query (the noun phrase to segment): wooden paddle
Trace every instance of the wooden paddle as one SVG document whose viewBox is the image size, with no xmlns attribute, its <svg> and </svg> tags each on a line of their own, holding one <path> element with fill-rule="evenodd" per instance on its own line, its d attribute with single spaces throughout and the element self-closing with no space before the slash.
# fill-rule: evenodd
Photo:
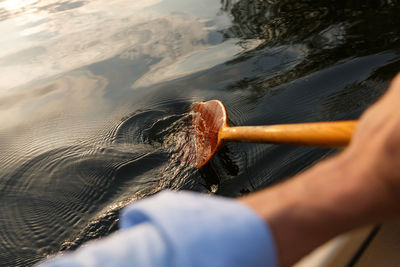
<svg viewBox="0 0 400 267">
<path fill-rule="evenodd" d="M 222 102 L 215 100 L 197 103 L 192 108 L 193 114 L 192 129 L 194 133 L 195 155 L 191 157 L 192 165 L 199 168 L 208 162 L 220 148 L 224 145 L 226 141 L 257 142 L 270 143 L 328 147 L 339 147 L 346 146 L 350 141 L 353 131 L 357 125 L 357 121 L 345 121 L 323 122 L 288 124 L 265 126 L 250 126 L 230 127 L 228 123 L 226 110 Z"/>
</svg>

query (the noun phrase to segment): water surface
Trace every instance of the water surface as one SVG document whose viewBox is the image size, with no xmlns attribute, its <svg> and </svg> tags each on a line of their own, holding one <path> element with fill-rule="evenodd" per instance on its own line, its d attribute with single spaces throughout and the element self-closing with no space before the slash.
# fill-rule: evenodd
<svg viewBox="0 0 400 267">
<path fill-rule="evenodd" d="M 325 149 L 259 144 L 229 144 L 204 168 L 197 170 L 180 161 L 180 146 L 189 141 L 184 133 L 190 106 L 197 101 L 216 99 L 224 101 L 232 125 L 252 125 L 354 119 L 385 91 L 389 82 L 399 68 L 400 28 L 399 1 L 385 0 L 373 2 L 345 1 L 312 1 L 186 0 L 113 0 L 72 1 L 2 0 L 0 4 L 0 146 L 0 260 L 3 266 L 30 265 L 51 254 L 75 248 L 88 240 L 106 235 L 116 229 L 119 210 L 130 202 L 167 188 L 175 190 L 191 190 L 234 197 L 266 187 L 294 175 L 334 151 Z"/>
</svg>

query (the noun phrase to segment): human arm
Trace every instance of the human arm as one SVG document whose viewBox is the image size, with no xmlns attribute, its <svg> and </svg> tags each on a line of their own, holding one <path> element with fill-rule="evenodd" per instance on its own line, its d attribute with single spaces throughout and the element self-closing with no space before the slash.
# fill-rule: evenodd
<svg viewBox="0 0 400 267">
<path fill-rule="evenodd" d="M 370 223 L 378 223 L 400 214 L 400 171 L 398 167 L 400 162 L 400 111 L 397 106 L 400 98 L 400 77 L 396 76 L 387 93 L 375 104 L 363 114 L 350 146 L 341 153 L 320 163 L 286 182 L 239 199 L 256 211 L 270 226 L 275 238 L 280 266 L 289 266 L 314 248 L 330 238 L 354 228 Z"/>
<path fill-rule="evenodd" d="M 212 267 L 271 266 L 276 266 L 276 257 L 273 239 L 268 227 L 259 216 L 246 206 L 236 200 L 190 192 L 172 192 L 166 191 L 149 198 L 135 202 L 124 209 L 120 217 L 120 230 L 108 237 L 86 244 L 75 252 L 66 254 L 43 263 L 40 267 L 91 266 L 118 266 L 176 267 L 203 266 Z"/>
</svg>

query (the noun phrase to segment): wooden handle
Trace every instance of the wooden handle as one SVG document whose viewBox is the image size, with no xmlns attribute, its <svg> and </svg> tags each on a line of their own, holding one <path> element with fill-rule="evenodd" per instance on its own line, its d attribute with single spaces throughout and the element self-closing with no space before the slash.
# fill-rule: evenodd
<svg viewBox="0 0 400 267">
<path fill-rule="evenodd" d="M 288 124 L 265 126 L 252 126 L 230 127 L 226 126 L 222 127 L 219 133 L 220 140 L 231 141 L 258 142 L 313 146 L 336 147 L 346 146 L 350 141 L 353 133 L 357 125 L 357 121 L 336 121 L 334 122 L 320 122 L 310 123 Z"/>
</svg>

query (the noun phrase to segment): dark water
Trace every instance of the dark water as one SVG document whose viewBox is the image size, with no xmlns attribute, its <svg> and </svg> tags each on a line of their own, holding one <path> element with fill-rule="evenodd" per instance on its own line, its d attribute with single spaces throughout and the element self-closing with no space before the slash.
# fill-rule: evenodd
<svg viewBox="0 0 400 267">
<path fill-rule="evenodd" d="M 105 235 L 116 229 L 119 210 L 130 202 L 167 188 L 175 190 L 192 190 L 234 197 L 263 188 L 299 172 L 333 151 L 324 149 L 258 144 L 229 144 L 206 166 L 200 170 L 192 169 L 179 160 L 181 145 L 188 141 L 183 133 L 189 107 L 196 101 L 220 98 L 227 107 L 232 125 L 257 125 L 357 118 L 363 110 L 382 94 L 400 66 L 400 1 L 392 0 L 370 1 L 348 1 L 202 0 L 150 0 L 38 1 L 2 0 L 0 4 L 0 156 L 0 266 L 30 265 L 53 253 L 76 248 L 85 241 Z"/>
</svg>

